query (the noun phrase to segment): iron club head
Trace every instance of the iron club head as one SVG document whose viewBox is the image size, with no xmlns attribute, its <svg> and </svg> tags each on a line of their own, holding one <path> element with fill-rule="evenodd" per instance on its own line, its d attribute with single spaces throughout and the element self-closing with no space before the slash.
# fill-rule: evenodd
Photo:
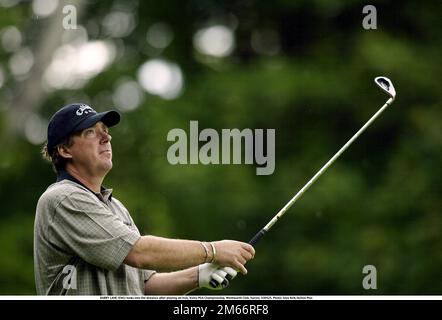
<svg viewBox="0 0 442 320">
<path fill-rule="evenodd" d="M 391 80 L 386 77 L 380 76 L 381 77 L 376 77 L 374 80 L 377 85 L 384 91 L 394 100 L 396 95 L 396 92 Z"/>
</svg>

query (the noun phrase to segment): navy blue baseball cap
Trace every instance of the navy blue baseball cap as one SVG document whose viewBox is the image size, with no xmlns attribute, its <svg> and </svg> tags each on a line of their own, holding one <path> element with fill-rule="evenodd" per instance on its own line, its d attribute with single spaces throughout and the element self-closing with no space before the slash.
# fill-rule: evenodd
<svg viewBox="0 0 442 320">
<path fill-rule="evenodd" d="M 98 113 L 88 105 L 83 103 L 74 103 L 65 106 L 55 113 L 50 120 L 48 127 L 48 131 L 47 148 L 49 155 L 52 155 L 55 147 L 70 135 L 75 132 L 94 126 L 97 122 L 102 121 L 106 126 L 111 127 L 119 123 L 120 119 L 120 114 L 114 110 Z"/>
</svg>

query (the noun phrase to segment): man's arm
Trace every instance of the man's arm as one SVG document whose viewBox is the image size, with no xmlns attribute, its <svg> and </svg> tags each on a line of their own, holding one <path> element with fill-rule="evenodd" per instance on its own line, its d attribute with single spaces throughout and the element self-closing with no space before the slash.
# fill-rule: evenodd
<svg viewBox="0 0 442 320">
<path fill-rule="evenodd" d="M 216 241 L 211 244 L 204 243 L 209 250 L 207 256 L 204 248 L 201 242 L 190 240 L 183 240 L 171 239 L 153 236 L 142 236 L 134 245 L 125 259 L 124 263 L 137 268 L 164 271 L 180 270 L 192 267 L 207 262 L 217 263 L 221 266 L 229 266 L 245 274 L 248 272 L 243 265 L 254 256 L 255 252 L 252 246 L 246 243 L 230 240 Z"/>
<path fill-rule="evenodd" d="M 145 288 L 144 293 L 147 295 L 182 295 L 191 292 L 199 287 L 198 282 L 198 267 L 193 267 L 188 269 L 167 273 L 157 273 L 151 276 L 148 281 L 145 282 Z"/>
<path fill-rule="evenodd" d="M 151 276 L 147 282 L 146 280 L 144 293 L 147 295 L 178 295 L 187 294 L 198 288 L 207 288 L 213 290 L 221 290 L 228 286 L 232 280 L 236 277 L 237 273 L 234 269 L 227 267 L 220 268 L 217 264 L 206 263 L 184 270 L 168 273 L 157 273 Z M 211 284 L 214 280 L 217 285 L 215 288 Z"/>
</svg>

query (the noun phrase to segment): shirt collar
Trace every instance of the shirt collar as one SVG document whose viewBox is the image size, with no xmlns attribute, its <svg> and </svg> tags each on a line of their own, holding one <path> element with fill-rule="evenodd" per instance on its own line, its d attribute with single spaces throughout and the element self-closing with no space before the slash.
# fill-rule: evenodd
<svg viewBox="0 0 442 320">
<path fill-rule="evenodd" d="M 63 180 L 69 180 L 78 184 L 82 186 L 91 192 L 96 196 L 100 199 L 98 200 L 104 201 L 108 199 L 110 202 L 112 199 L 112 189 L 108 189 L 102 186 L 100 188 L 100 193 L 96 193 L 90 189 L 77 179 L 71 175 L 65 170 L 60 170 L 57 176 L 57 178 L 56 182 L 59 182 Z"/>
</svg>

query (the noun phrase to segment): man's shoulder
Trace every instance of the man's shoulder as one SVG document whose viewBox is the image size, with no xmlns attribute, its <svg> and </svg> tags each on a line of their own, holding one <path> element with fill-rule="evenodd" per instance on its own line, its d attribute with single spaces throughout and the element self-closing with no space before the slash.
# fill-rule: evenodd
<svg viewBox="0 0 442 320">
<path fill-rule="evenodd" d="M 41 196 L 38 202 L 59 202 L 70 195 L 77 193 L 81 193 L 87 195 L 88 191 L 80 185 L 74 182 L 67 180 L 63 180 L 58 182 L 51 184 Z"/>
</svg>

